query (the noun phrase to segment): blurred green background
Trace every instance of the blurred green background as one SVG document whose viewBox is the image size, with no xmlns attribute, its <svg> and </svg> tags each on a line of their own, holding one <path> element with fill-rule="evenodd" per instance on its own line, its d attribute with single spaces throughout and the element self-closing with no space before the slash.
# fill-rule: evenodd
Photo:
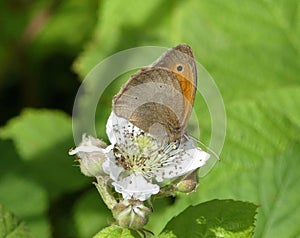
<svg viewBox="0 0 300 238">
<path fill-rule="evenodd" d="M 214 198 L 223 199 L 228 198 L 252 202 L 260 206 L 257 215 L 255 237 L 300 237 L 300 188 L 299 184 L 300 176 L 299 146 L 300 130 L 300 2 L 296 0 L 259 0 L 245 1 L 199 0 L 176 1 L 157 0 L 147 1 L 93 0 L 87 1 L 71 0 L 59 1 L 5 0 L 0 2 L 0 152 L 0 204 L 21 219 L 35 237 L 90 237 L 113 220 L 89 179 L 81 175 L 73 160 L 67 153 L 74 144 L 71 127 L 71 115 L 73 103 L 81 79 L 99 62 L 113 53 L 133 47 L 153 45 L 171 47 L 180 43 L 188 43 L 193 49 L 197 60 L 210 72 L 222 94 L 227 112 L 227 136 L 220 162 L 216 165 L 211 173 L 201 180 L 197 192 L 187 196 L 182 195 L 173 199 L 156 201 L 154 205 L 155 210 L 148 227 L 158 235 L 170 219 L 188 207 Z M 105 106 L 105 113 L 97 115 L 99 134 L 104 137 L 105 121 L 110 110 L 111 98 L 119 90 L 120 82 L 112 85 L 101 99 Z M 195 106 L 205 141 L 209 139 L 210 126 L 209 115 L 202 99 L 198 94 Z"/>
</svg>

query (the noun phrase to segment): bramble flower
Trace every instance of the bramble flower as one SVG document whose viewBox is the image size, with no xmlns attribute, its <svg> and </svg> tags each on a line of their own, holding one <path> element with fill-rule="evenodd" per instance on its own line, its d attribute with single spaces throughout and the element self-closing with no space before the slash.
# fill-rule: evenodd
<svg viewBox="0 0 300 238">
<path fill-rule="evenodd" d="M 113 111 L 108 120 L 106 127 L 106 132 L 111 143 L 112 144 L 106 147 L 105 143 L 91 136 L 83 135 L 82 141 L 79 146 L 69 152 L 70 155 L 77 155 L 82 173 L 88 176 L 101 177 L 109 177 L 116 192 L 121 193 L 125 200 L 135 200 L 144 201 L 148 199 L 153 195 L 159 193 L 161 188 L 178 178 L 193 172 L 203 165 L 209 159 L 210 155 L 194 145 L 194 144 L 187 136 L 183 136 L 179 142 L 163 142 L 159 140 L 135 126 L 127 120 L 117 116 Z M 194 180 L 190 186 L 190 180 L 186 187 L 191 187 L 190 192 L 196 187 L 198 181 Z M 186 189 L 178 189 L 181 190 L 186 191 Z"/>
<path fill-rule="evenodd" d="M 117 192 L 121 193 L 124 199 L 131 199 L 143 201 L 149 199 L 152 195 L 156 194 L 160 191 L 160 187 L 166 185 L 170 180 L 178 178 L 204 165 L 209 158 L 209 154 L 196 147 L 192 142 L 185 137 L 182 137 L 180 142 L 174 142 L 166 143 L 156 139 L 150 135 L 144 132 L 125 119 L 118 117 L 112 112 L 107 122 L 106 131 L 111 144 L 107 149 L 107 158 L 103 164 L 103 171 L 108 174 L 112 180 L 112 184 Z"/>
</svg>

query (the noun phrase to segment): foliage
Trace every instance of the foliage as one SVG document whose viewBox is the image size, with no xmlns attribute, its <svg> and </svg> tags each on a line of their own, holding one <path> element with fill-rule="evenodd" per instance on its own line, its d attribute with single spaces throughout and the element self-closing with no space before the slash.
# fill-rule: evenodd
<svg viewBox="0 0 300 238">
<path fill-rule="evenodd" d="M 111 226 L 104 229 L 95 235 L 94 238 L 134 238 L 134 237 L 131 233 L 129 229 L 124 229 L 120 227 L 116 226 Z"/>
<path fill-rule="evenodd" d="M 2 205 L 0 205 L 0 218 L 1 216 L 0 225 L 0 236 L 2 237 L 21 238 L 26 238 L 33 237 L 31 233 L 29 231 L 27 226 L 24 222 L 19 220 L 15 215 L 10 212 Z"/>
<path fill-rule="evenodd" d="M 194 207 L 190 207 L 178 216 L 172 219 L 165 228 L 166 235 L 170 231 L 177 237 L 247 237 L 251 237 L 254 229 L 254 217 L 256 212 L 256 206 L 252 204 L 228 200 L 213 200 Z"/>
<path fill-rule="evenodd" d="M 299 237 L 300 189 L 298 185 L 300 164 L 299 158 L 300 150 L 300 43 L 299 0 L 280 0 L 266 1 L 256 0 L 243 2 L 214 0 L 162 1 L 118 1 L 104 1 L 83 3 L 75 1 L 67 1 L 53 8 L 50 1 L 43 1 L 26 8 L 22 15 L 20 9 L 5 2 L 1 3 L 1 18 L 6 19 L 3 23 L 0 51 L 1 74 L 0 88 L 14 81 L 13 72 L 22 68 L 19 74 L 27 77 L 28 69 L 37 80 L 33 82 L 40 85 L 58 77 L 55 84 L 57 86 L 71 78 L 47 65 L 47 59 L 54 52 L 71 53 L 73 58 L 79 54 L 73 65 L 75 72 L 83 79 L 90 69 L 107 56 L 128 48 L 148 45 L 171 46 L 181 43 L 187 43 L 193 48 L 196 58 L 212 75 L 223 96 L 227 115 L 227 137 L 221 156 L 221 160 L 207 176 L 201 179 L 196 193 L 153 201 L 154 212 L 146 228 L 159 237 L 182 237 L 182 232 L 189 232 L 190 237 L 251 237 L 254 228 L 254 237 Z M 114 237 L 135 237 L 130 231 L 114 226 L 106 227 L 114 221 L 89 180 L 80 174 L 72 159 L 66 154 L 73 143 L 70 115 L 57 110 L 47 109 L 24 109 L 19 115 L 9 120 L 0 130 L 0 203 L 6 207 L 0 206 L 0 237 L 5 237 L 8 231 L 14 230 L 14 237 L 32 237 L 27 228 L 37 237 L 88 237 Z M 25 47 L 26 61 L 14 65 L 20 55 L 16 52 L 12 55 L 10 45 L 21 38 L 27 23 L 42 9 L 50 8 L 52 12 L 48 20 Z M 199 94 L 194 105 L 204 137 L 209 136 L 210 128 L 209 113 Z M 15 95 L 6 102 L 2 113 L 16 114 L 21 107 L 19 95 Z M 119 90 L 119 84 L 110 87 L 100 100 L 106 104 L 104 111 L 109 112 L 112 95 Z M 97 116 L 99 132 L 104 131 L 106 117 L 98 111 Z M 46 94 L 53 89 L 44 86 L 45 98 L 40 95 L 41 102 L 54 99 Z M 24 88 L 26 95 L 34 95 L 32 85 Z M 62 96 L 54 108 L 62 108 L 59 104 L 64 101 Z M 65 98 L 73 103 L 74 97 L 69 94 Z M 13 102 L 19 103 L 14 111 L 10 107 Z M 69 90 L 76 91 L 75 82 Z M 17 10 L 18 17 L 10 17 Z M 184 230 L 197 226 L 194 231 Z M 93 39 L 88 40 L 93 29 Z M 208 224 L 201 224 L 204 217 Z M 53 108 L 53 104 L 41 104 Z M 256 208 L 253 204 L 259 205 L 255 216 Z M 8 211 L 13 212 L 22 222 Z"/>
</svg>

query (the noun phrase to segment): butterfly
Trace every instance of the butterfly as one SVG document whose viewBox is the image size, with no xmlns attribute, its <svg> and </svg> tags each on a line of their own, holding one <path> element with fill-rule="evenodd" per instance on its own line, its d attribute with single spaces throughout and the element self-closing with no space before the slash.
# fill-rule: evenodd
<svg viewBox="0 0 300 238">
<path fill-rule="evenodd" d="M 197 84 L 197 73 L 195 59 L 191 47 L 186 44 L 180 44 L 168 50 L 158 59 L 149 66 L 143 68 L 129 78 L 126 84 L 123 85 L 120 91 L 113 99 L 113 111 L 118 116 L 126 119 L 139 128 L 148 133 L 158 138 L 167 138 L 168 141 L 178 141 L 186 132 L 187 124 L 191 114 L 195 96 Z"/>
</svg>

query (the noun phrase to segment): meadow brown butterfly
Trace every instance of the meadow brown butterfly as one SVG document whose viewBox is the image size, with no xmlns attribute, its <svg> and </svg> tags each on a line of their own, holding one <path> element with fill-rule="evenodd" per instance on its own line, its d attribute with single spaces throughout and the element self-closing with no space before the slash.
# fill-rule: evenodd
<svg viewBox="0 0 300 238">
<path fill-rule="evenodd" d="M 172 48 L 166 52 L 152 64 L 139 70 L 136 74 L 132 75 L 126 84 L 122 87 L 120 91 L 113 99 L 113 111 L 118 116 L 127 119 L 134 125 L 156 137 L 161 138 L 165 138 L 169 141 L 175 141 L 179 139 L 184 135 L 193 106 L 197 82 L 197 73 L 196 66 L 192 50 L 187 44 L 181 44 Z"/>
</svg>

